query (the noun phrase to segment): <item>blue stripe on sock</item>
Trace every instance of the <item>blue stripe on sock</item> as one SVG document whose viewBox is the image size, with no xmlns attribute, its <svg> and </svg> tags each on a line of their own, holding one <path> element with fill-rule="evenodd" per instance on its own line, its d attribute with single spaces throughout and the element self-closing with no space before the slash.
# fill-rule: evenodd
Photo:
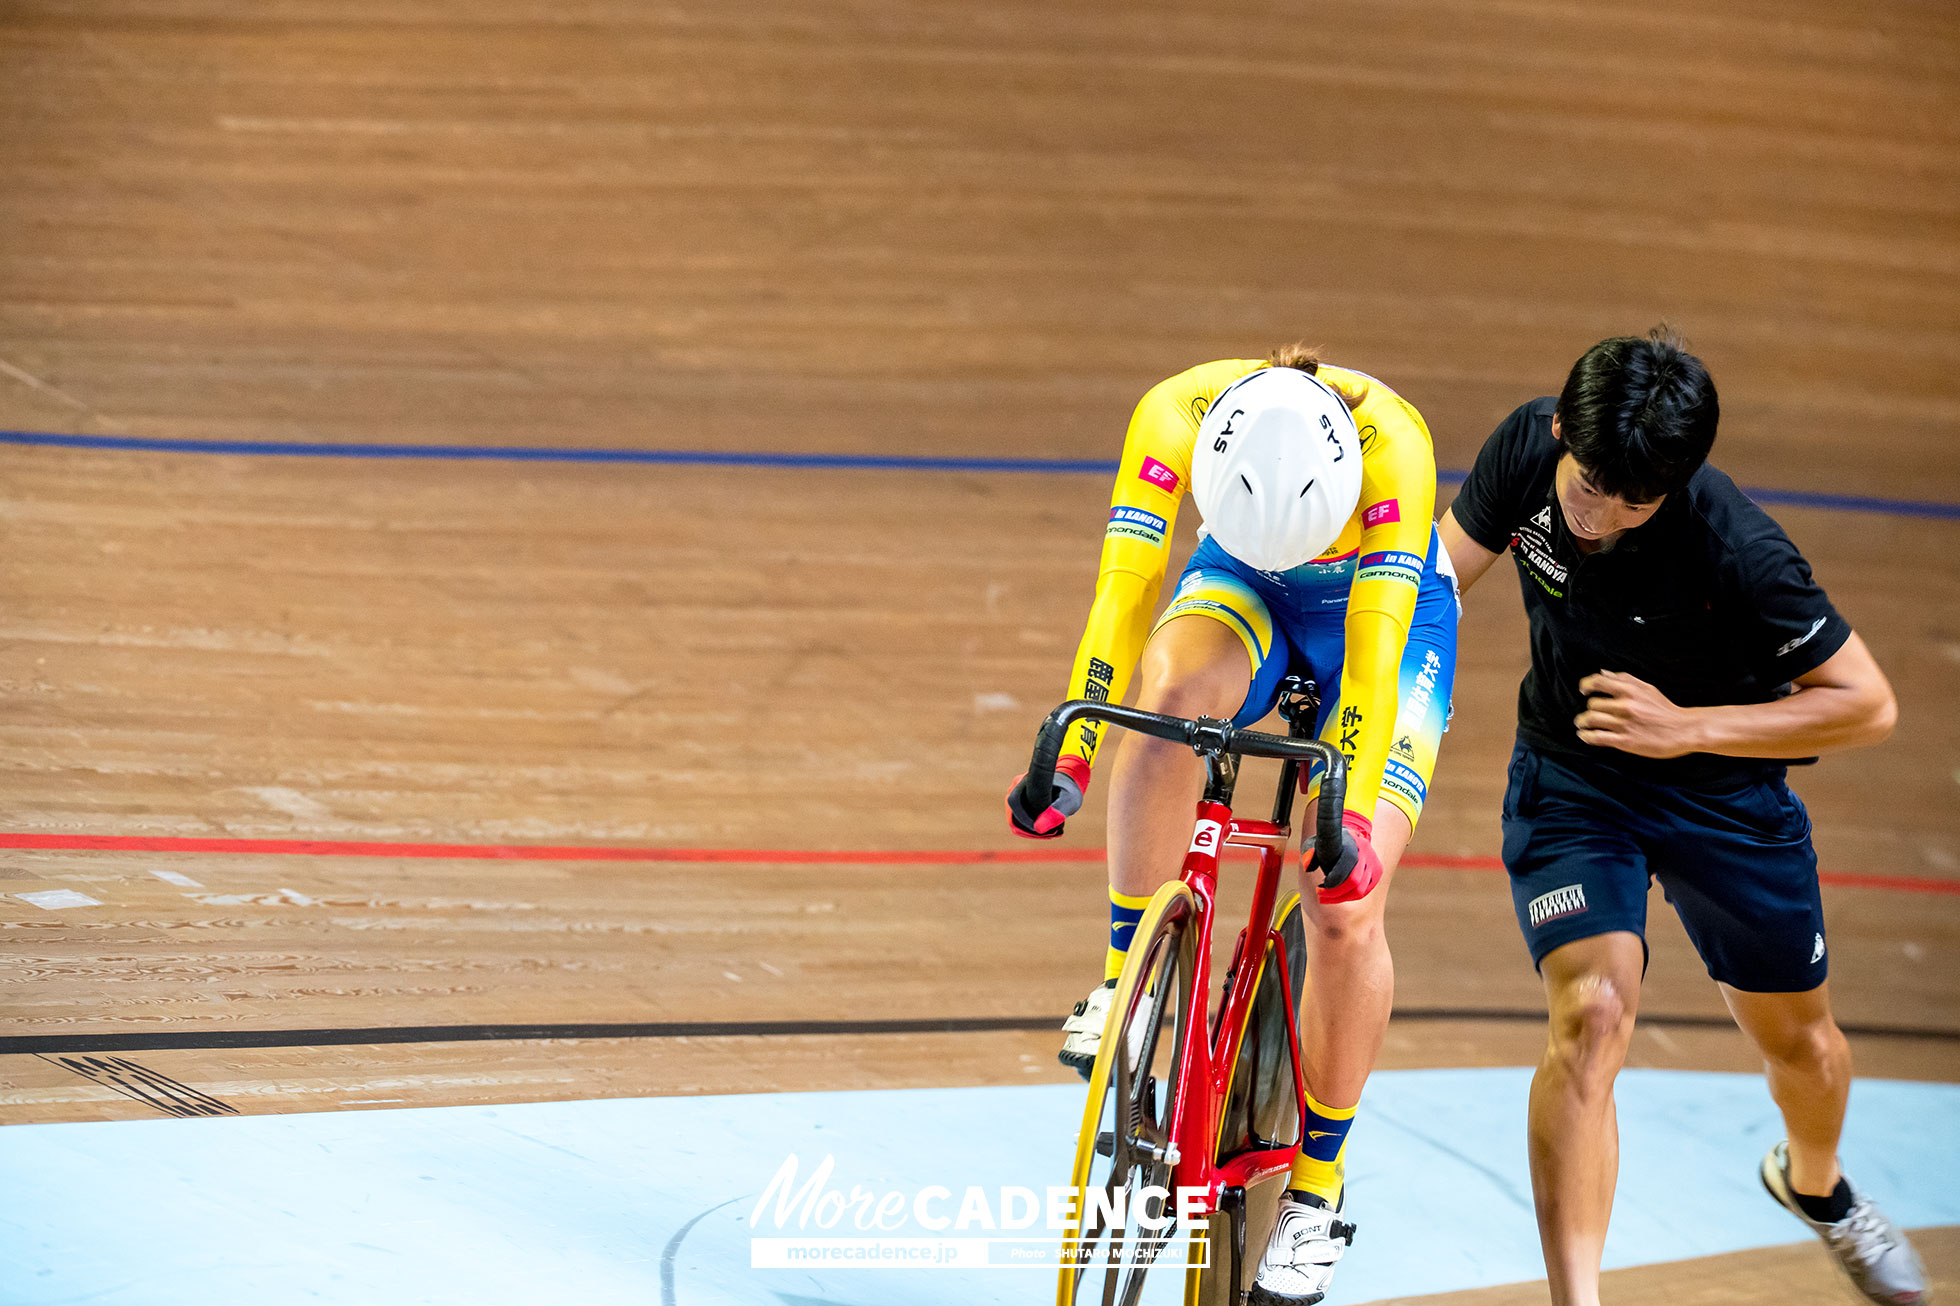
<svg viewBox="0 0 1960 1306">
<path fill-rule="evenodd" d="M 1354 1122 L 1354 1118 L 1336 1120 L 1323 1117 L 1309 1105 L 1303 1125 L 1302 1152 L 1312 1159 L 1326 1163 L 1333 1163 L 1340 1154 L 1341 1148 Z"/>
<path fill-rule="evenodd" d="M 1140 921 L 1144 908 L 1128 908 L 1111 901 L 1111 914 L 1110 946 L 1120 951 L 1127 951 L 1133 938 L 1135 930 Z"/>
</svg>

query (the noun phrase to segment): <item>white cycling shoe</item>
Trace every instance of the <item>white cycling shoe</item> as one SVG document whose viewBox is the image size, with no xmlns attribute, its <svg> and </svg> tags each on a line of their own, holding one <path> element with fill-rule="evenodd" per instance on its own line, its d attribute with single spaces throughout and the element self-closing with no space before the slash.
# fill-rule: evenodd
<svg viewBox="0 0 1960 1306">
<path fill-rule="evenodd" d="M 1076 1004 L 1071 1015 L 1063 1023 L 1065 1038 L 1057 1058 L 1062 1064 L 1075 1070 L 1085 1081 L 1089 1079 L 1098 1052 L 1117 980 L 1111 979 L 1092 989 L 1087 998 Z"/>
<path fill-rule="evenodd" d="M 1336 1266 L 1353 1239 L 1356 1226 L 1339 1218 L 1339 1207 L 1328 1209 L 1318 1197 L 1289 1190 L 1280 1202 L 1278 1217 L 1247 1299 L 1247 1306 L 1310 1306 L 1324 1299 Z"/>
<path fill-rule="evenodd" d="M 1117 980 L 1111 979 L 1099 985 L 1082 1001 L 1076 1004 L 1072 1014 L 1064 1022 L 1065 1039 L 1058 1058 L 1061 1063 L 1077 1071 L 1085 1081 L 1089 1079 L 1098 1054 Z M 1133 1075 L 1137 1068 L 1141 1045 L 1141 1036 L 1150 1016 L 1151 1004 L 1141 1001 L 1131 1019 L 1129 1047 L 1131 1058 L 1130 1070 Z"/>
</svg>

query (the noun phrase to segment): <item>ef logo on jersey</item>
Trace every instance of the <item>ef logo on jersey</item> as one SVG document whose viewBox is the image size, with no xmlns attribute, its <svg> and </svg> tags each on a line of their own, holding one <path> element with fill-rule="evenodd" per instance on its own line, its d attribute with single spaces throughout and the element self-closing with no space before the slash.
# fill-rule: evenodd
<svg viewBox="0 0 1960 1306">
<path fill-rule="evenodd" d="M 1168 493 L 1175 493 L 1179 487 L 1180 481 L 1178 474 L 1165 464 L 1153 457 L 1146 456 L 1141 465 L 1138 478 Z"/>
</svg>

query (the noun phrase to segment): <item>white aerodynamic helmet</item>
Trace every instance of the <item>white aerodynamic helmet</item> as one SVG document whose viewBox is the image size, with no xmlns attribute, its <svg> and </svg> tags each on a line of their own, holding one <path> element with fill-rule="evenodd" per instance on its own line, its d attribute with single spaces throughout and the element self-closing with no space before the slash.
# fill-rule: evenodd
<svg viewBox="0 0 1960 1306">
<path fill-rule="evenodd" d="M 1355 511 L 1361 492 L 1362 458 L 1358 432 L 1350 410 L 1330 385 L 1294 367 L 1268 367 L 1252 372 L 1218 394 L 1200 424 L 1192 472 L 1192 493 L 1208 535 L 1236 559 L 1258 570 L 1279 573 L 1309 562 L 1332 546 Z"/>
</svg>

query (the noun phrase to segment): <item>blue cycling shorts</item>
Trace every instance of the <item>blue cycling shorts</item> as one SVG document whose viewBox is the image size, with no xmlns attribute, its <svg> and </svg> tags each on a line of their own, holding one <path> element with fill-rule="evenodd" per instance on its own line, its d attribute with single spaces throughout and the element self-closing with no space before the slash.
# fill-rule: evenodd
<svg viewBox="0 0 1960 1306">
<path fill-rule="evenodd" d="M 1328 722 L 1337 718 L 1345 650 L 1346 591 L 1329 585 L 1324 563 L 1285 573 L 1260 572 L 1241 563 L 1207 537 L 1194 552 L 1157 626 L 1182 616 L 1201 615 L 1220 621 L 1240 637 L 1251 660 L 1252 680 L 1245 700 L 1232 723 L 1248 727 L 1274 711 L 1286 675 L 1305 675 L 1317 684 L 1321 696 L 1320 737 L 1329 738 Z M 1402 662 L 1397 715 L 1379 797 L 1400 808 L 1413 825 L 1419 818 L 1450 714 L 1459 609 L 1456 585 L 1434 529 L 1418 592 L 1418 600 Z M 1348 558 L 1345 565 L 1350 580 L 1354 563 Z"/>
</svg>

